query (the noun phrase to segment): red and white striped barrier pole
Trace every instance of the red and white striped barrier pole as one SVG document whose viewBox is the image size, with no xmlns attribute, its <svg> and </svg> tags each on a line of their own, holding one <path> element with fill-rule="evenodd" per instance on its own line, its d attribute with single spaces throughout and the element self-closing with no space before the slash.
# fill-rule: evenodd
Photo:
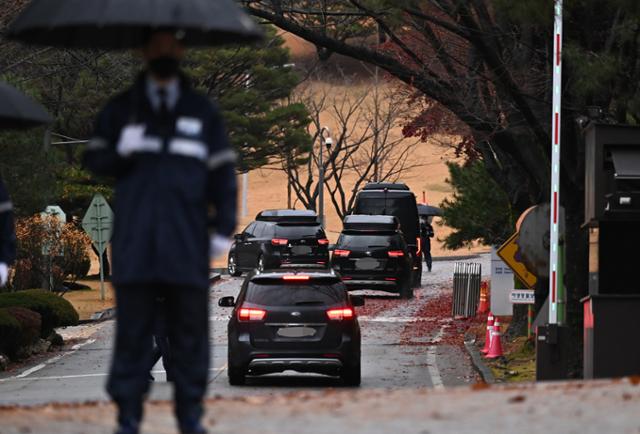
<svg viewBox="0 0 640 434">
<path fill-rule="evenodd" d="M 562 76 L 563 6 L 563 0 L 555 0 L 554 41 L 553 67 L 552 112 L 552 152 L 551 185 L 550 250 L 550 261 L 549 286 L 550 290 L 549 319 L 549 324 L 558 324 L 558 288 L 561 283 L 562 276 L 559 272 L 559 223 L 560 191 L 560 175 L 561 127 L 562 87 Z"/>
</svg>

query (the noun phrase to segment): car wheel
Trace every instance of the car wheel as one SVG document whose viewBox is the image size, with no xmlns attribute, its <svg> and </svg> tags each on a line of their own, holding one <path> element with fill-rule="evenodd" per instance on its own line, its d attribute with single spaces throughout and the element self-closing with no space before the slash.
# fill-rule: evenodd
<svg viewBox="0 0 640 434">
<path fill-rule="evenodd" d="M 229 366 L 228 371 L 228 381 L 230 385 L 235 386 L 240 386 L 246 384 L 246 371 L 241 368 L 233 367 Z"/>
<path fill-rule="evenodd" d="M 263 255 L 260 255 L 258 259 L 256 268 L 258 272 L 262 273 L 265 270 L 264 259 Z"/>
<path fill-rule="evenodd" d="M 238 270 L 235 257 L 234 255 L 230 254 L 228 260 L 228 273 L 232 276 L 237 277 L 242 275 L 242 272 Z"/>
<path fill-rule="evenodd" d="M 355 387 L 360 386 L 361 382 L 361 365 L 359 361 L 356 365 L 348 366 L 344 368 L 340 376 L 342 381 L 345 386 Z"/>
<path fill-rule="evenodd" d="M 411 283 L 410 278 L 404 278 L 400 288 L 400 297 L 404 299 L 409 299 L 413 298 L 413 289 Z"/>
</svg>

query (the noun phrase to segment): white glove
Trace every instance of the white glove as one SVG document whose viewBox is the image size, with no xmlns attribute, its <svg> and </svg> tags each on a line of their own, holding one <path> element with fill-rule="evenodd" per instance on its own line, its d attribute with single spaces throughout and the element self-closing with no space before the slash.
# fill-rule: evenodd
<svg viewBox="0 0 640 434">
<path fill-rule="evenodd" d="M 232 241 L 230 238 L 216 234 L 211 236 L 210 241 L 210 258 L 215 259 L 221 257 L 228 253 L 232 245 Z"/>
<path fill-rule="evenodd" d="M 0 263 L 0 287 L 4 287 L 7 283 L 8 279 L 8 265 L 5 263 Z"/>
<path fill-rule="evenodd" d="M 125 158 L 136 152 L 148 150 L 144 139 L 145 127 L 144 125 L 128 125 L 122 130 L 120 139 L 117 145 L 117 151 L 119 155 Z"/>
</svg>

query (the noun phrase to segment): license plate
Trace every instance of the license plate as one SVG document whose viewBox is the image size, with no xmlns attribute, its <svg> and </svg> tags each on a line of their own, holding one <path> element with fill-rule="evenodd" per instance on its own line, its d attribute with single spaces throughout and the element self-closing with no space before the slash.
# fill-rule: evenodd
<svg viewBox="0 0 640 434">
<path fill-rule="evenodd" d="M 381 262 L 379 260 L 371 258 L 363 258 L 356 261 L 356 268 L 360 270 L 373 270 L 378 268 L 381 266 Z"/>
<path fill-rule="evenodd" d="M 312 248 L 308 246 L 294 246 L 291 248 L 292 254 L 297 255 L 306 255 L 312 253 Z"/>
<path fill-rule="evenodd" d="M 309 327 L 300 326 L 302 327 L 282 327 L 277 330 L 277 334 L 279 337 L 292 338 L 296 338 L 313 337 L 316 333 L 316 329 Z"/>
</svg>

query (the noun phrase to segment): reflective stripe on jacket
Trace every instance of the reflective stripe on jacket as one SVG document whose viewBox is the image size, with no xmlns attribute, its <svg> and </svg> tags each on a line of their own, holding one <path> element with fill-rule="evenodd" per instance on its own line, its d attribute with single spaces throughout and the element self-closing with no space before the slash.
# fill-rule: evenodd
<svg viewBox="0 0 640 434">
<path fill-rule="evenodd" d="M 225 236 L 231 236 L 235 230 L 237 191 L 234 163 L 236 156 L 230 146 L 219 110 L 204 96 L 191 89 L 186 80 L 182 78 L 180 97 L 174 110 L 164 119 L 154 111 L 145 93 L 145 77 L 141 76 L 132 88 L 110 101 L 99 116 L 93 138 L 87 147 L 84 160 L 85 166 L 97 174 L 116 177 L 115 221 L 113 240 L 113 280 L 115 284 L 156 283 L 187 285 L 201 287 L 208 286 L 209 262 L 209 230 Z M 116 152 L 122 130 L 131 124 L 144 125 L 144 137 L 139 151 L 124 159 Z"/>
</svg>

